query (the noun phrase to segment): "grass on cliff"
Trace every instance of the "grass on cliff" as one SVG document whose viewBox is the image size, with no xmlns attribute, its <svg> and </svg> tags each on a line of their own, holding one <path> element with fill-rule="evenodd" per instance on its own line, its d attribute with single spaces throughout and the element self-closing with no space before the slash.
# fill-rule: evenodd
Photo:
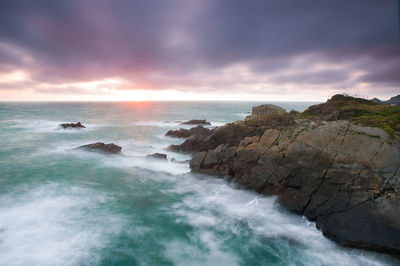
<svg viewBox="0 0 400 266">
<path fill-rule="evenodd" d="M 308 118 L 332 120 L 348 120 L 367 126 L 382 128 L 393 138 L 397 135 L 400 135 L 400 106 L 389 105 L 385 104 L 380 104 L 364 99 L 341 95 L 335 95 L 325 103 L 309 107 L 307 110 L 302 113 L 303 117 Z"/>
<path fill-rule="evenodd" d="M 381 105 L 367 106 L 360 105 L 353 109 L 353 117 L 351 117 L 351 120 L 358 123 L 369 126 L 377 127 L 385 129 L 389 135 L 393 138 L 397 135 L 400 135 L 400 106 Z"/>
</svg>

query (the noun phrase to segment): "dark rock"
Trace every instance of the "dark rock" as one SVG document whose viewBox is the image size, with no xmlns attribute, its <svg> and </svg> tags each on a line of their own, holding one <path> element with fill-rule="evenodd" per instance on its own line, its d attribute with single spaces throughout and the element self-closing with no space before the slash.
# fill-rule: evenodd
<svg viewBox="0 0 400 266">
<path fill-rule="evenodd" d="M 384 200 L 380 199 L 376 200 L 367 201 L 353 208 L 341 212 L 337 212 L 326 217 L 322 218 L 316 221 L 322 229 L 323 234 L 329 238 L 338 242 L 345 246 L 362 248 L 375 251 L 400 255 L 400 200 Z"/>
<path fill-rule="evenodd" d="M 78 147 L 79 149 L 83 149 L 88 151 L 92 151 L 101 152 L 108 154 L 119 154 L 121 151 L 122 147 L 119 146 L 112 143 L 108 144 L 102 143 L 103 142 L 99 142 L 95 143 L 84 145 Z"/>
<path fill-rule="evenodd" d="M 265 111 L 256 108 L 244 121 L 239 121 L 215 128 L 207 135 L 195 134 L 189 137 L 180 145 L 172 145 L 168 148 L 194 154 L 189 164 L 193 172 L 226 177 L 244 187 L 266 195 L 277 195 L 279 203 L 289 210 L 305 216 L 316 223 L 325 236 L 343 245 L 393 254 L 400 254 L 400 139 L 392 136 L 382 128 L 364 126 L 351 122 L 354 115 L 360 112 L 359 107 L 368 108 L 382 108 L 379 104 L 368 100 L 341 95 L 335 95 L 326 103 L 309 107 L 304 113 L 292 112 L 269 112 L 267 106 Z"/>
<path fill-rule="evenodd" d="M 159 153 L 155 153 L 153 154 L 148 155 L 145 157 L 151 158 L 165 160 L 167 160 L 167 156 L 168 155 Z"/>
<path fill-rule="evenodd" d="M 223 176 L 229 175 L 231 179 L 245 187 L 267 195 L 278 195 L 278 202 L 289 210 L 304 215 L 310 219 L 315 220 L 326 236 L 344 245 L 396 254 L 400 249 L 397 240 L 400 233 L 400 225 L 396 227 L 398 216 L 392 208 L 382 208 L 394 199 L 400 198 L 399 181 L 400 142 L 392 140 L 388 134 L 382 129 L 358 126 L 346 121 L 332 121 L 316 123 L 302 123 L 297 126 L 286 126 L 274 128 L 249 126 L 241 122 L 226 125 L 215 129 L 210 136 L 199 138 L 192 136 L 181 145 L 176 146 L 177 150 L 195 152 L 190 164 L 193 172 Z M 380 202 L 380 207 L 370 207 L 370 213 L 357 210 L 365 203 L 373 200 Z M 346 227 L 341 224 L 354 222 L 361 223 L 362 227 L 354 223 Z M 361 232 L 364 226 L 371 226 L 365 233 Z M 368 235 L 373 228 L 377 228 L 369 238 Z M 370 135 L 379 135 L 379 138 L 371 138 Z M 390 232 L 396 237 L 389 236 Z M 378 215 L 386 217 L 381 219 Z"/>
<path fill-rule="evenodd" d="M 188 120 L 190 121 L 182 122 L 181 125 L 211 125 L 211 123 L 205 120 Z"/>
<path fill-rule="evenodd" d="M 75 123 L 65 123 L 58 125 L 61 127 L 65 129 L 68 128 L 85 128 L 85 126 L 80 123 L 82 122 L 79 122 Z"/>
<path fill-rule="evenodd" d="M 182 128 L 178 130 L 170 130 L 164 135 L 166 136 L 180 138 L 187 138 L 194 135 L 202 136 L 206 136 L 211 134 L 212 130 L 205 128 L 199 125 L 199 126 L 189 129 L 182 129 Z"/>
</svg>

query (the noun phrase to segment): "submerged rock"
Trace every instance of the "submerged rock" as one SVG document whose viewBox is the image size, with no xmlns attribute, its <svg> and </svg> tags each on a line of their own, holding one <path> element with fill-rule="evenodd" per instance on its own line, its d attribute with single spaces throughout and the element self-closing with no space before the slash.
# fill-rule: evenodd
<svg viewBox="0 0 400 266">
<path fill-rule="evenodd" d="M 189 129 L 182 129 L 182 128 L 178 130 L 170 130 L 164 135 L 166 136 L 180 138 L 187 138 L 194 135 L 210 135 L 212 131 L 199 125 L 199 126 Z"/>
<path fill-rule="evenodd" d="M 211 123 L 205 120 L 188 120 L 190 121 L 182 122 L 181 125 L 211 125 Z"/>
<path fill-rule="evenodd" d="M 159 159 L 163 160 L 167 160 L 167 156 L 166 154 L 158 153 L 153 153 L 155 154 L 150 154 L 145 157 Z"/>
<path fill-rule="evenodd" d="M 190 160 L 185 160 L 181 161 L 177 160 L 173 157 L 170 161 L 175 163 L 184 164 L 188 164 Z"/>
<path fill-rule="evenodd" d="M 119 146 L 112 143 L 108 144 L 102 143 L 103 142 L 99 142 L 95 143 L 84 145 L 78 147 L 79 149 L 83 149 L 88 151 L 92 151 L 101 152 L 108 154 L 119 154 L 121 151 L 122 147 Z"/>
<path fill-rule="evenodd" d="M 68 128 L 86 128 L 85 126 L 80 123 L 82 122 L 79 122 L 75 123 L 63 123 L 59 125 L 61 127 L 65 129 Z"/>
</svg>

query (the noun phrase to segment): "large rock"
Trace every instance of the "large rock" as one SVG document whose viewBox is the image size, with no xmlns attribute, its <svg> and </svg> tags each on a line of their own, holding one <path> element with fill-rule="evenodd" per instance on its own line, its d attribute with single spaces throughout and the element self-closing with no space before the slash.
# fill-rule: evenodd
<svg viewBox="0 0 400 266">
<path fill-rule="evenodd" d="M 84 145 L 77 147 L 80 149 L 85 149 L 83 150 L 91 151 L 100 152 L 108 154 L 119 154 L 121 151 L 122 147 L 119 146 L 112 143 L 108 144 L 102 143 L 103 142 L 99 142 L 95 143 Z"/>
<path fill-rule="evenodd" d="M 256 106 L 252 108 L 252 115 L 264 115 L 277 114 L 281 114 L 286 113 L 286 110 L 283 108 L 279 106 L 271 104 L 266 104 L 262 105 Z"/>
<path fill-rule="evenodd" d="M 216 148 L 219 144 L 223 143 L 232 146 L 238 146 L 243 137 L 250 136 L 261 136 L 265 129 L 261 127 L 252 127 L 246 126 L 242 121 L 238 121 L 234 123 L 229 123 L 212 131 L 211 135 L 193 135 L 188 138 L 180 145 L 170 145 L 167 149 L 175 151 L 179 151 L 187 153 L 191 153 L 201 151 L 205 151 Z"/>
<path fill-rule="evenodd" d="M 400 253 L 400 224 L 398 207 L 400 195 L 400 144 L 398 139 L 393 139 L 382 129 L 362 126 L 345 121 L 316 122 L 297 120 L 296 126 L 270 128 L 249 126 L 239 122 L 217 128 L 210 137 L 190 141 L 182 146 L 185 151 L 197 151 L 190 162 L 190 166 L 193 172 L 223 176 L 228 176 L 243 186 L 267 195 L 278 195 L 278 201 L 289 210 L 303 215 L 316 222 L 326 236 L 344 245 L 396 254 Z M 263 129 L 261 135 L 257 129 Z M 223 133 L 220 138 L 219 133 Z"/>
<path fill-rule="evenodd" d="M 63 123 L 59 125 L 60 127 L 64 129 L 71 128 L 85 128 L 85 126 L 80 123 L 82 122 L 79 122 L 75 123 Z"/>
<path fill-rule="evenodd" d="M 360 247 L 376 251 L 400 255 L 400 199 L 378 199 L 367 201 L 364 203 L 348 209 L 342 212 L 337 212 L 327 217 L 323 216 L 317 220 L 318 226 L 322 228 L 324 235 L 346 246 L 353 247 Z"/>
</svg>

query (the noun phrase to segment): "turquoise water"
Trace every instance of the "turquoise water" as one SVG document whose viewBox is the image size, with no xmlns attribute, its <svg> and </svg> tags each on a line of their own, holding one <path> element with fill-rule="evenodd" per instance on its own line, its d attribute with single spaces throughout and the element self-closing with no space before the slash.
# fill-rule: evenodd
<svg viewBox="0 0 400 266">
<path fill-rule="evenodd" d="M 169 159 L 186 160 L 191 156 L 164 151 L 165 146 L 182 141 L 162 136 L 167 130 L 180 128 L 178 121 L 193 119 L 207 119 L 215 126 L 245 118 L 255 103 L 235 103 L 139 102 L 135 103 L 0 103 L 0 265 L 257 265 L 388 265 L 397 263 L 389 257 L 373 253 L 342 248 L 322 236 L 313 223 L 279 209 L 273 197 L 264 197 L 249 191 L 241 190 L 223 180 L 208 176 L 190 174 L 188 164 L 161 161 L 144 157 L 148 154 L 158 152 L 167 153 Z M 111 156 L 74 150 L 77 146 L 98 141 L 112 142 L 122 146 L 122 155 Z M 58 123 L 81 121 L 88 128 L 81 130 L 58 130 Z M 303 110 L 311 103 L 278 103 L 287 109 Z"/>
</svg>

